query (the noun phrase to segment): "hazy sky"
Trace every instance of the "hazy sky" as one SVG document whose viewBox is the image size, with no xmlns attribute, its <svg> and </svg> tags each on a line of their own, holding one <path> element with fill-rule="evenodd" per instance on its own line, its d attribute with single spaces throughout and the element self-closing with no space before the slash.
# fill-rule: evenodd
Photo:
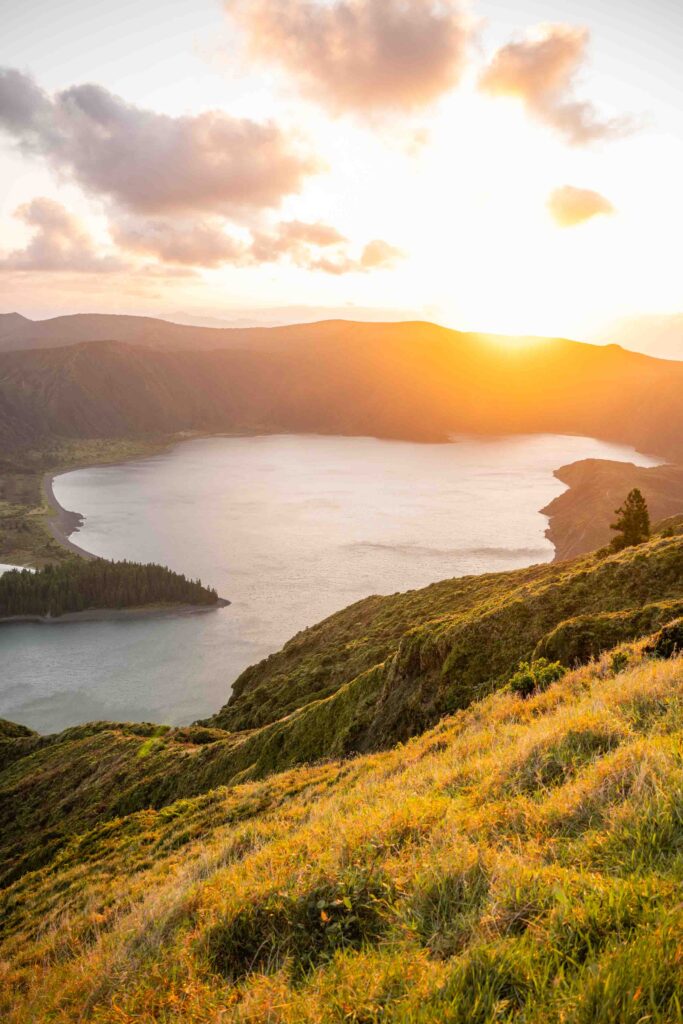
<svg viewBox="0 0 683 1024">
<path fill-rule="evenodd" d="M 458 4 L 445 0 L 173 0 L 146 3 L 102 0 L 3 0 L 0 62 L 0 307 L 40 316 L 80 310 L 166 314 L 176 312 L 229 319 L 288 308 L 363 316 L 409 315 L 435 319 L 454 327 L 592 337 L 619 318 L 665 317 L 683 311 L 679 248 L 683 232 L 682 4 L 671 0 L 531 0 Z"/>
</svg>

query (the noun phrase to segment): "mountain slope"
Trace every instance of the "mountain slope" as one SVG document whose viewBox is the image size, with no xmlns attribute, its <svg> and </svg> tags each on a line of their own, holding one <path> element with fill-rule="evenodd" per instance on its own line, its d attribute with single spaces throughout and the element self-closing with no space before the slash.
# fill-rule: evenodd
<svg viewBox="0 0 683 1024">
<path fill-rule="evenodd" d="M 50 862 L 75 834 L 120 816 L 202 794 L 219 785 L 257 779 L 307 762 L 387 748 L 427 729 L 445 715 L 464 708 L 506 683 L 522 659 L 544 656 L 568 666 L 582 664 L 625 641 L 637 640 L 683 614 L 683 534 L 654 541 L 603 560 L 591 556 L 571 563 L 448 581 L 403 595 L 365 600 L 298 635 L 279 653 L 244 673 L 236 685 L 232 699 L 212 720 L 184 729 L 96 722 L 52 737 L 25 737 L 0 744 L 0 754 L 11 766 L 0 779 L 0 846 L 6 877 L 14 878 Z"/>
<path fill-rule="evenodd" d="M 347 1021 L 404 1024 L 493 1024 L 504 1020 L 540 1024 L 669 1024 L 681 1020 L 680 902 L 683 660 L 652 661 L 635 649 L 573 672 L 545 692 L 525 700 L 508 692 L 491 696 L 409 744 L 383 754 L 305 768 L 95 824 L 73 836 L 50 865 L 9 884 L 0 896 L 4 971 L 0 1009 L 7 1024 L 34 1024 L 38 1020 L 186 1024 L 276 1021 L 291 1024 Z M 150 741 L 139 736 L 132 747 L 140 765 L 149 757 Z"/>
<path fill-rule="evenodd" d="M 462 334 L 429 324 L 355 324 L 341 321 L 261 332 L 271 338 L 291 337 L 291 343 L 217 350 L 155 350 L 118 342 L 84 343 L 70 347 L 0 354 L 0 441 L 7 449 L 48 436 L 75 438 L 154 435 L 186 430 L 211 431 L 257 430 L 359 434 L 427 440 L 443 440 L 451 433 L 576 433 L 627 443 L 674 460 L 683 455 L 683 363 L 665 362 L 612 347 L 598 347 L 556 339 L 537 339 L 520 348 L 486 336 Z"/>
</svg>

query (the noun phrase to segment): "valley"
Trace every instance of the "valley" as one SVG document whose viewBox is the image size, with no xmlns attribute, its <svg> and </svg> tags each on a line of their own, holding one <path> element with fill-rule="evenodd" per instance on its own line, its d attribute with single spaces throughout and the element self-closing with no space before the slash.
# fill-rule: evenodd
<svg viewBox="0 0 683 1024">
<path fill-rule="evenodd" d="M 62 513 L 65 520 L 82 524 L 70 538 L 78 549 L 110 560 L 160 564 L 215 587 L 231 606 L 210 617 L 86 623 L 41 632 L 40 626 L 4 626 L 0 654 L 0 714 L 42 731 L 52 731 L 90 719 L 144 720 L 179 725 L 210 714 L 228 699 L 233 681 L 248 667 L 277 651 L 291 636 L 364 597 L 420 588 L 444 579 L 518 568 L 553 559 L 553 547 L 544 536 L 547 521 L 538 511 L 563 488 L 552 472 L 561 463 L 590 455 L 652 463 L 631 449 L 583 438 L 548 435 L 472 438 L 437 444 L 313 435 L 253 435 L 249 437 L 197 438 L 137 459 L 63 473 L 55 478 L 53 488 L 61 507 L 84 514 L 85 520 Z"/>
<path fill-rule="evenodd" d="M 683 1024 L 683 323 L 680 263 L 683 163 L 683 4 L 445 0 L 200 0 L 196 3 L 2 0 L 0 51 L 0 1024 Z"/>
<path fill-rule="evenodd" d="M 51 568 L 28 578 L 12 598 L 38 616 L 58 597 L 65 612 L 124 568 L 138 543 L 191 578 L 151 566 L 129 567 L 135 607 L 148 607 L 152 577 L 183 601 L 190 591 L 209 606 L 216 594 L 191 582 L 203 557 L 218 566 L 230 545 L 211 543 L 205 525 L 176 534 L 167 526 L 183 507 L 195 527 L 199 518 L 179 483 L 203 493 L 204 508 L 244 556 L 242 587 L 251 575 L 265 602 L 251 625 L 263 644 L 264 608 L 280 609 L 274 569 L 288 515 L 299 569 L 280 580 L 309 616 L 229 673 L 230 645 L 189 616 L 94 622 L 3 625 L 0 636 L 22 689 L 46 667 L 58 691 L 60 646 L 74 678 L 91 633 L 105 689 L 133 713 L 109 720 L 97 693 L 76 688 L 63 730 L 0 720 L 0 946 L 4 969 L 0 1011 L 9 1024 L 82 1019 L 98 1024 L 367 1021 L 418 1024 L 502 1019 L 585 1024 L 637 1023 L 631 1008 L 660 1024 L 677 1019 L 680 743 L 683 576 L 679 365 L 555 340 L 508 352 L 498 381 L 492 378 L 491 340 L 422 325 L 365 332 L 329 324 L 285 351 L 195 351 L 98 340 L 0 354 L 1 560 Z M 652 536 L 620 551 L 607 549 L 614 509 L 632 487 L 642 488 L 652 512 Z M 340 597 L 384 564 L 386 594 Z M 137 480 L 139 521 L 147 516 L 148 538 L 132 528 L 123 481 Z M 200 621 L 243 626 L 237 585 L 232 606 Z M 203 669 L 213 680 L 213 705 L 195 715 Z M 166 692 L 153 673 L 170 655 L 180 672 Z M 250 549 L 244 538 L 268 536 L 268 514 L 277 525 L 272 550 Z M 33 710 L 56 722 L 60 709 L 48 689 Z M 297 507 L 290 484 L 300 471 L 313 489 Z M 231 517 L 231 491 L 246 503 L 241 525 Z M 172 693 L 177 701 L 179 724 L 162 724 Z M 330 563 L 336 517 L 343 560 Z M 362 509 L 363 531 L 348 530 L 353 507 Z M 194 453 L 205 449 L 220 455 L 206 470 Z M 146 653 L 137 671 L 125 635 Z M 124 593 L 114 584 L 108 602 L 114 616 Z M 607 380 L 619 383 L 610 402 L 598 398 Z M 206 650 L 220 652 L 220 672 Z"/>
</svg>

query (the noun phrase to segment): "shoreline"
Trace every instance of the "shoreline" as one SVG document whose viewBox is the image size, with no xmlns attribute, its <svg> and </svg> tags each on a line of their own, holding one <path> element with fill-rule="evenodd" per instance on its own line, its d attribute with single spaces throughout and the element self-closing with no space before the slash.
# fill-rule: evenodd
<svg viewBox="0 0 683 1024">
<path fill-rule="evenodd" d="M 56 477 L 63 474 L 59 472 L 49 472 L 43 475 L 41 485 L 43 494 L 49 509 L 46 525 L 53 538 L 69 551 L 87 560 L 95 560 L 97 556 L 76 544 L 69 539 L 72 534 L 78 531 L 85 521 L 85 517 L 79 513 L 65 509 L 56 498 L 53 485 Z"/>
<path fill-rule="evenodd" d="M 67 466 L 44 473 L 41 480 L 41 492 L 48 509 L 46 524 L 48 531 L 54 540 L 69 551 L 87 560 L 93 560 L 100 557 L 70 540 L 71 535 L 79 530 L 85 521 L 85 515 L 64 508 L 57 499 L 54 492 L 54 482 L 57 477 L 76 470 L 97 468 L 102 466 L 121 467 L 136 461 L 167 453 L 177 446 L 187 441 L 216 437 L 260 436 L 260 432 L 250 432 L 206 434 L 189 432 L 182 432 L 158 442 L 151 451 L 133 454 L 127 458 L 95 460 L 87 464 Z"/>
<path fill-rule="evenodd" d="M 549 518 L 545 535 L 555 548 L 555 562 L 564 561 L 599 549 L 608 544 L 612 536 L 609 523 L 614 519 L 614 512 L 630 490 L 636 487 L 640 489 L 648 504 L 653 529 L 662 521 L 683 513 L 683 466 L 664 462 L 658 465 L 646 467 L 614 460 L 584 459 L 563 466 L 554 471 L 555 477 L 567 488 L 540 511 Z"/>
<path fill-rule="evenodd" d="M 215 604 L 207 605 L 194 604 L 145 606 L 117 609 L 87 609 L 77 612 L 68 612 L 58 616 L 23 615 L 0 618 L 0 626 L 6 624 L 10 625 L 25 624 L 55 625 L 77 622 L 93 622 L 156 618 L 186 616 L 212 612 L 230 605 L 230 601 L 220 597 Z"/>
<path fill-rule="evenodd" d="M 585 485 L 585 475 L 592 470 L 599 481 L 601 465 L 618 466 L 625 476 L 636 475 L 671 465 L 664 462 L 652 467 L 640 467 L 631 462 L 625 462 L 588 458 L 554 469 L 552 475 L 566 486 L 566 490 L 537 512 L 548 519 L 544 535 L 554 548 L 553 562 L 559 562 L 593 550 L 596 545 L 595 537 L 586 543 L 586 537 L 579 539 L 575 536 L 576 524 L 565 522 L 565 508 L 575 499 L 575 492 L 584 491 L 575 477 L 581 477 L 581 483 Z M 67 467 L 45 473 L 42 478 L 42 491 L 49 510 L 46 519 L 47 528 L 53 539 L 71 553 L 88 560 L 92 560 L 98 557 L 69 538 L 81 528 L 86 518 L 78 512 L 65 509 L 58 501 L 54 493 L 54 482 L 57 477 L 74 469 L 94 468 L 99 465 L 124 466 L 134 461 L 170 451 L 186 441 L 223 437 L 262 436 L 260 431 L 241 431 L 206 434 L 190 432 L 167 438 L 156 451 L 148 454 L 138 454 L 123 459 L 95 461 L 89 466 Z M 456 438 L 448 438 L 445 443 L 451 442 Z M 601 537 L 599 542 L 604 543 L 605 539 Z M 650 458 L 660 458 L 654 454 Z"/>
</svg>

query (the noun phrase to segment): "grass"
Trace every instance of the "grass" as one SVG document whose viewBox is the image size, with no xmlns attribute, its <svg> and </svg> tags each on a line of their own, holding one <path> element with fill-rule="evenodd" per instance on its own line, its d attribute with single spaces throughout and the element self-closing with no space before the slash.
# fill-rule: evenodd
<svg viewBox="0 0 683 1024">
<path fill-rule="evenodd" d="M 518 572 L 450 581 L 404 595 L 363 602 L 303 633 L 262 665 L 264 689 L 274 688 L 274 707 L 286 677 L 301 684 L 293 711 L 287 702 L 281 718 L 252 727 L 248 710 L 258 687 L 249 686 L 229 707 L 238 712 L 246 700 L 243 728 L 225 728 L 223 711 L 207 724 L 157 733 L 157 726 L 145 724 L 96 723 L 67 730 L 56 737 L 0 737 L 0 765 L 6 766 L 0 777 L 0 879 L 14 879 L 49 862 L 77 834 L 117 817 L 191 798 L 222 785 L 254 781 L 303 764 L 387 748 L 431 727 L 444 715 L 508 684 L 523 660 L 540 667 L 547 640 L 575 621 L 580 608 L 589 609 L 580 619 L 591 618 L 596 654 L 606 646 L 616 667 L 627 668 L 631 655 L 627 649 L 634 632 L 643 638 L 670 620 L 675 624 L 650 642 L 671 654 L 676 648 L 675 623 L 683 608 L 683 536 L 677 535 L 604 559 L 588 558 L 557 566 L 540 566 Z M 338 686 L 327 696 L 304 692 L 312 667 L 328 658 L 336 663 Z M 584 658 L 566 657 L 565 669 L 588 658 Z M 543 769 L 547 774 L 558 769 L 551 764 Z M 614 647 L 621 636 L 627 645 Z M 620 606 L 622 611 L 599 611 Z"/>
<path fill-rule="evenodd" d="M 674 532 L 613 556 L 442 583 L 413 593 L 363 601 L 302 634 L 243 677 L 234 700 L 210 722 L 172 729 L 147 723 L 89 723 L 49 737 L 0 721 L 0 1018 L 8 1024 L 91 1021 L 95 1024 L 213 1024 L 218 1021 L 323 1024 L 327 1022 L 590 1024 L 683 1022 L 680 993 L 683 982 L 683 659 L 680 652 L 683 603 L 683 533 Z"/>
<path fill-rule="evenodd" d="M 440 716 L 464 706 L 505 681 L 520 661 L 543 656 L 569 667 L 600 655 L 603 651 L 653 631 L 683 612 L 683 523 L 673 535 L 608 557 L 588 556 L 567 563 L 539 565 L 517 571 L 447 580 L 421 590 L 360 601 L 291 639 L 280 652 L 246 670 L 234 684 L 230 700 L 209 722 L 230 731 L 258 728 L 277 721 L 315 701 L 327 699 L 367 671 L 383 665 L 380 696 L 364 737 L 359 737 L 360 750 L 376 743 L 378 736 L 384 744 L 402 740 L 434 723 Z"/>
<path fill-rule="evenodd" d="M 194 1024 L 209 1022 L 466 1022 L 667 1022 L 683 1020 L 680 998 L 683 964 L 681 893 L 683 868 L 683 659 L 653 660 L 638 645 L 629 650 L 629 664 L 615 672 L 609 653 L 526 699 L 505 689 L 440 722 L 434 729 L 390 751 L 298 769 L 115 818 L 73 835 L 48 866 L 25 874 L 5 889 L 2 898 L 4 972 L 0 1012 L 9 1024 L 39 1021 L 156 1022 Z M 157 737 L 132 736 L 137 753 Z"/>
</svg>

